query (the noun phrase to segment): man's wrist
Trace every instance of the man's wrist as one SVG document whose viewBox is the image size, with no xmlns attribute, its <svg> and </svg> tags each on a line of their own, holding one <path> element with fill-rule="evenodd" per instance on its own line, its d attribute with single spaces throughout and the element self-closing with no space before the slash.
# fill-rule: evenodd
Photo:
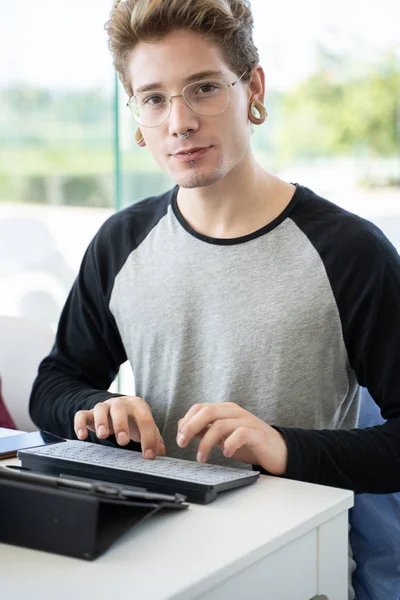
<svg viewBox="0 0 400 600">
<path fill-rule="evenodd" d="M 281 432 L 277 428 L 272 426 L 268 438 L 266 458 L 261 465 L 263 469 L 276 476 L 284 476 L 287 470 L 288 456 L 288 450 L 285 438 Z"/>
</svg>

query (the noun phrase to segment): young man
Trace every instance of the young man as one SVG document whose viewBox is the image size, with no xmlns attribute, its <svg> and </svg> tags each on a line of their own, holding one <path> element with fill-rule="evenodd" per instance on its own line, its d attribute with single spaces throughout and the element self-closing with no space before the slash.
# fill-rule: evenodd
<svg viewBox="0 0 400 600">
<path fill-rule="evenodd" d="M 194 460 L 255 465 L 274 475 L 366 492 L 381 493 L 400 491 L 400 261 L 397 252 L 374 225 L 333 205 L 303 186 L 286 183 L 266 172 L 255 160 L 250 145 L 251 127 L 265 121 L 265 79 L 252 38 L 252 17 L 248 3 L 241 0 L 129 0 L 117 3 L 106 26 L 115 65 L 129 97 L 129 106 L 138 124 L 136 139 L 139 146 L 147 145 L 160 166 L 175 180 L 178 186 L 162 195 L 144 200 L 109 218 L 91 243 L 61 317 L 55 347 L 41 365 L 31 398 L 31 415 L 38 426 L 67 437 L 90 438 L 105 442 L 114 433 L 119 444 L 139 441 L 145 458 L 165 454 Z M 387 422 L 374 428 L 357 429 L 360 384 L 368 388 Z M 137 397 L 120 397 L 107 391 L 120 366 L 128 357 L 135 375 Z"/>
</svg>

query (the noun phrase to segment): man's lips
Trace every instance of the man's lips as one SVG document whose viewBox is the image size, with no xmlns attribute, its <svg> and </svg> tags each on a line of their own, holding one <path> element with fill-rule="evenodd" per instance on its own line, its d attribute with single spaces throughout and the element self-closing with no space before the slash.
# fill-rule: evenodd
<svg viewBox="0 0 400 600">
<path fill-rule="evenodd" d="M 210 150 L 212 146 L 206 147 L 195 147 L 186 149 L 182 149 L 175 153 L 170 156 L 184 162 L 188 162 L 197 160 L 201 158 Z"/>
</svg>

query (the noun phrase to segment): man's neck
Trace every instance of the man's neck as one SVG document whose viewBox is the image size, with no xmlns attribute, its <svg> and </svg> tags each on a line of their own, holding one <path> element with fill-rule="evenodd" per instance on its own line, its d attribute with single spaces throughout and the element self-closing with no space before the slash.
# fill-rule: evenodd
<svg viewBox="0 0 400 600">
<path fill-rule="evenodd" d="M 180 212 L 184 218 L 194 230 L 206 236 L 223 239 L 239 237 L 253 233 L 277 218 L 291 200 L 295 190 L 294 186 L 278 179 L 265 171 L 252 158 L 233 170 L 223 179 L 210 186 L 191 189 L 180 188 L 177 199 Z"/>
</svg>

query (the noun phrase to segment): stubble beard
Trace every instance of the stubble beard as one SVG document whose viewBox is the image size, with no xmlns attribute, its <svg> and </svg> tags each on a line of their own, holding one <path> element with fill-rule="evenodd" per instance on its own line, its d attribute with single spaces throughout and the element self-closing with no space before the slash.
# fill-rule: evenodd
<svg viewBox="0 0 400 600">
<path fill-rule="evenodd" d="M 183 188 L 189 189 L 198 188 L 209 186 L 215 183 L 219 180 L 224 176 L 222 173 L 214 171 L 212 174 L 206 174 L 199 172 L 192 171 L 192 173 L 188 173 L 181 177 L 177 177 L 177 183 Z"/>
<path fill-rule="evenodd" d="M 225 164 L 218 164 L 212 169 L 203 169 L 195 163 L 193 165 L 189 164 L 186 172 L 182 173 L 171 175 L 180 187 L 188 189 L 200 188 L 212 185 L 225 177 L 229 170 Z"/>
</svg>

